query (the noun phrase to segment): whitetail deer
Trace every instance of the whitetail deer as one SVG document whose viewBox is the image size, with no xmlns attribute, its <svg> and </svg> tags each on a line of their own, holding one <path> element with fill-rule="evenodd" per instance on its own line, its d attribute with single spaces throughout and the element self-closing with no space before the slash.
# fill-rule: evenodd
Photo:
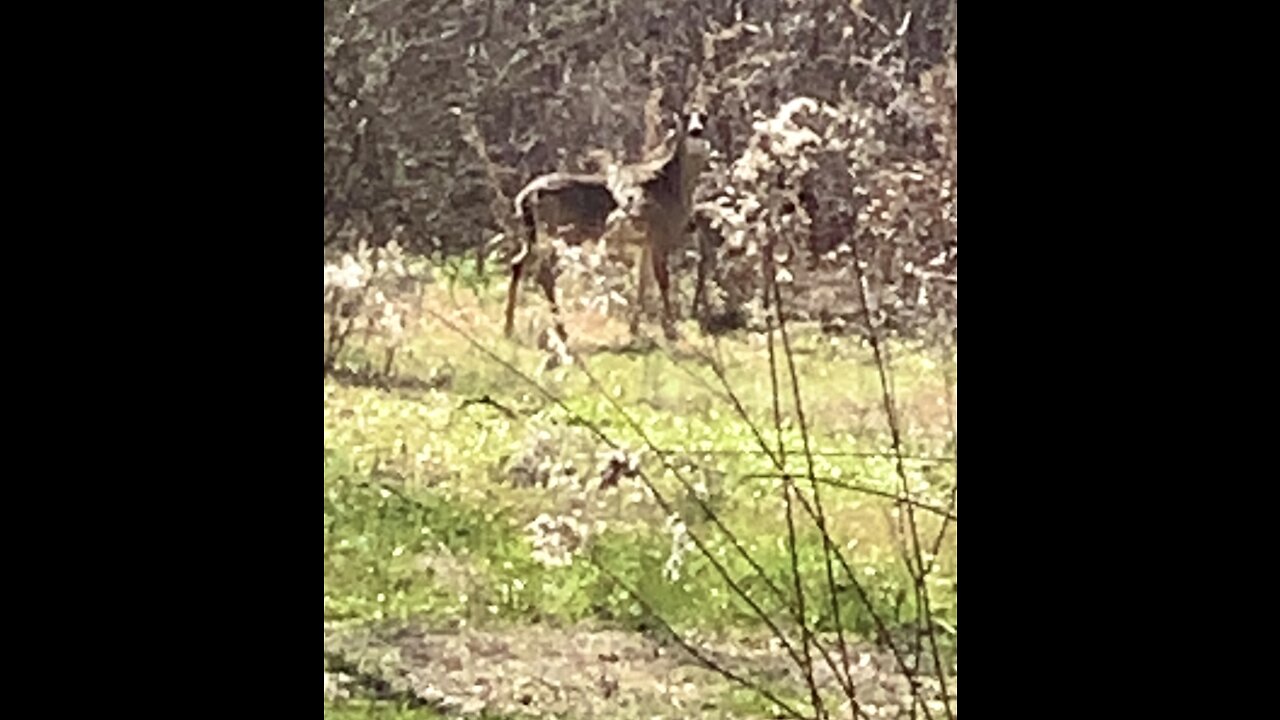
<svg viewBox="0 0 1280 720">
<path fill-rule="evenodd" d="M 641 249 L 638 296 L 631 324 L 632 333 L 637 331 L 647 292 L 646 263 L 650 263 L 663 303 L 663 331 L 670 340 L 676 337 L 667 260 L 669 252 L 681 244 L 689 224 L 694 186 L 707 161 L 708 149 L 701 112 L 694 111 L 678 119 L 671 145 L 651 159 L 622 167 L 614 181 L 608 175 L 552 173 L 535 178 L 517 194 L 514 205 L 525 231 L 521 249 L 512 262 L 505 321 L 505 334 L 512 335 L 518 286 L 531 255 L 540 255 L 537 281 L 551 305 L 557 334 L 562 341 L 568 341 L 555 292 L 555 250 L 548 244 L 538 244 L 538 227 L 556 234 L 567 244 L 578 244 L 589 239 L 613 239 Z"/>
</svg>

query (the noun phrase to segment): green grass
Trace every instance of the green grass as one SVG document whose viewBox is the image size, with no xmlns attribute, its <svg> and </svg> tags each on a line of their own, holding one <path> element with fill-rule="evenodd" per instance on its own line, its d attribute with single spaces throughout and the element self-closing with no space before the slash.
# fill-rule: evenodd
<svg viewBox="0 0 1280 720">
<path fill-rule="evenodd" d="M 640 627 L 646 619 L 639 603 L 580 555 L 566 566 L 546 566 L 535 559 L 527 525 L 541 515 L 572 517 L 592 530 L 587 541 L 596 558 L 678 629 L 705 632 L 759 632 L 763 624 L 698 552 L 688 547 L 676 578 L 665 572 L 674 550 L 666 515 L 636 479 L 623 479 L 615 489 L 597 487 L 610 450 L 587 425 L 642 456 L 641 467 L 730 573 L 776 619 L 784 613 L 751 569 L 704 516 L 696 499 L 647 445 L 672 450 L 671 463 L 726 523 L 778 587 L 791 588 L 781 482 L 752 431 L 723 396 L 719 382 L 694 349 L 720 356 L 731 386 L 768 442 L 776 443 L 768 355 L 761 339 L 743 334 L 712 345 L 688 326 L 674 357 L 658 350 L 641 356 L 603 351 L 583 353 L 591 378 L 578 365 L 542 371 L 546 357 L 528 341 L 502 340 L 496 287 L 479 305 L 468 291 L 428 298 L 494 353 L 563 401 L 563 408 L 437 321 L 423 320 L 407 350 L 398 353 L 397 374 L 424 382 L 401 389 L 360 387 L 330 379 L 324 381 L 324 602 L 325 622 L 413 619 L 435 627 L 602 621 Z M 815 461 L 813 474 L 895 493 L 900 482 L 889 457 L 851 454 L 884 452 L 889 446 L 878 375 L 867 347 L 796 328 L 795 357 Z M 897 553 L 891 500 L 825 486 L 822 490 L 828 526 L 882 614 L 905 621 L 916 613 L 909 580 Z M 949 455 L 946 381 L 955 377 L 954 361 L 910 347 L 894 347 L 894 389 L 911 456 Z M 954 627 L 955 523 L 941 544 L 932 590 L 934 610 Z M 801 516 L 798 558 L 804 585 L 813 599 L 826 585 L 820 538 L 807 518 Z M 955 465 L 921 460 L 907 463 L 912 488 L 944 507 Z M 789 386 L 784 384 L 782 406 L 787 470 L 802 478 L 808 474 Z M 839 594 L 843 626 L 865 636 L 872 632 L 870 616 L 851 591 Z M 581 346 L 607 342 L 599 322 L 581 318 Z M 810 600 L 810 621 L 831 628 L 829 603 Z M 350 350 L 341 360 L 354 366 L 381 354 L 375 346 Z M 921 535 L 931 541 L 941 527 L 939 518 L 919 512 Z M 355 717 L 352 709 L 326 706 L 325 717 Z M 520 313 L 537 315 L 526 295 Z M 528 478 L 551 480 L 548 486 L 522 484 Z M 391 713 L 374 717 L 435 717 Z"/>
</svg>

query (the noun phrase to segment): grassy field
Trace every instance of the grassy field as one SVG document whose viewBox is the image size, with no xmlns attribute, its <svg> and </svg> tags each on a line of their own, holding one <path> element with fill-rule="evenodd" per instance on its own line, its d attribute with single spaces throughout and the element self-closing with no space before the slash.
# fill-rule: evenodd
<svg viewBox="0 0 1280 720">
<path fill-rule="evenodd" d="M 781 422 L 777 424 L 766 337 L 744 333 L 711 341 L 684 323 L 684 339 L 637 352 L 625 345 L 625 323 L 575 311 L 566 315 L 575 360 L 556 367 L 533 332 L 547 317 L 531 293 L 523 297 L 517 338 L 501 338 L 500 288 L 475 293 L 430 286 L 396 356 L 393 378 L 372 383 L 361 369 L 382 364 L 378 340 L 349 346 L 324 382 L 324 608 L 327 688 L 330 650 L 371 672 L 396 677 L 402 692 L 475 717 L 518 717 L 526 710 L 563 717 L 762 717 L 772 705 L 689 661 L 680 661 L 664 625 L 715 650 L 796 707 L 806 700 L 760 614 L 795 640 L 800 627 L 768 583 L 792 593 L 797 569 L 807 602 L 805 624 L 828 637 L 837 630 L 820 537 L 812 520 L 797 510 L 794 556 L 790 549 L 782 466 L 808 494 L 810 475 L 828 481 L 819 485 L 828 530 L 880 616 L 896 627 L 916 617 L 916 595 L 900 552 L 910 532 L 893 497 L 900 489 L 877 365 L 870 348 L 856 339 L 824 337 L 810 328 L 790 328 L 812 463 L 810 468 L 781 346 L 776 347 Z M 891 348 L 892 391 L 902 432 L 905 476 L 916 502 L 942 510 L 915 513 L 925 551 L 931 609 L 950 659 L 954 647 L 956 559 L 953 446 L 956 368 L 954 354 L 896 345 Z M 837 581 L 838 627 L 863 646 L 863 665 L 889 662 L 871 648 L 876 623 L 848 582 Z M 435 711 L 327 697 L 325 717 L 431 718 Z M 902 705 L 884 680 L 882 708 Z M 775 450 L 781 440 L 783 456 L 762 452 L 761 438 Z M 715 564 L 695 549 L 694 536 L 710 552 Z M 732 589 L 729 580 L 751 598 L 756 610 Z"/>
</svg>

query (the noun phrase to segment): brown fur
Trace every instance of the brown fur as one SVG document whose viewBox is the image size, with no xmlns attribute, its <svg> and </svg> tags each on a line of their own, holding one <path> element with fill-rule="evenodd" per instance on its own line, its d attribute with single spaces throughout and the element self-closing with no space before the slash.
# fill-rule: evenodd
<svg viewBox="0 0 1280 720">
<path fill-rule="evenodd" d="M 518 285 L 531 254 L 540 250 L 546 257 L 539 265 L 538 282 L 552 307 L 556 330 L 562 340 L 568 340 L 555 295 L 554 252 L 537 245 L 538 227 L 554 232 L 566 242 L 575 245 L 589 239 L 612 238 L 641 249 L 638 299 L 630 328 L 637 331 L 649 284 L 645 266 L 650 264 L 663 301 L 664 331 L 668 338 L 676 337 L 667 263 L 668 253 L 683 242 L 692 210 L 692 193 L 705 163 L 707 150 L 700 113 L 692 113 L 689 118 L 678 123 L 671 147 L 660 150 L 644 161 L 620 168 L 616 182 L 604 175 L 580 175 L 554 173 L 537 177 L 522 189 L 515 199 L 515 209 L 522 222 L 525 234 L 520 251 L 512 263 L 504 330 L 508 336 L 512 333 Z"/>
</svg>

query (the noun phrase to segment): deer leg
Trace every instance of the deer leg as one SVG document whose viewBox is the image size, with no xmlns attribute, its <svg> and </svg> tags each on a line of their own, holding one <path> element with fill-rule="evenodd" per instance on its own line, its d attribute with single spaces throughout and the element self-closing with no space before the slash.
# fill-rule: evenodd
<svg viewBox="0 0 1280 720">
<path fill-rule="evenodd" d="M 505 325 L 504 333 L 507 338 L 512 335 L 514 327 L 514 313 L 517 297 L 519 284 L 521 280 L 528 255 L 524 253 L 524 256 L 512 262 L 511 267 L 511 272 L 505 316 Z"/>
<path fill-rule="evenodd" d="M 659 248 L 654 247 L 650 249 L 652 257 L 654 275 L 658 285 L 662 301 L 664 317 L 663 322 L 664 333 L 668 340 L 675 340 L 679 337 L 676 331 L 674 314 L 670 299 L 669 277 L 666 252 Z"/>
<path fill-rule="evenodd" d="M 557 259 L 553 253 L 541 266 L 538 273 L 538 281 L 551 306 L 555 329 L 562 342 L 567 343 L 568 337 L 562 319 L 561 310 L 558 304 L 555 287 L 556 279 L 556 273 L 555 268 Z"/>
<path fill-rule="evenodd" d="M 692 307 L 692 313 L 699 323 L 701 327 L 705 328 L 710 309 L 707 284 L 710 277 L 714 251 L 706 235 L 700 231 L 691 220 L 687 230 L 695 235 L 699 251 L 699 256 L 696 273 L 695 292 Z"/>
<path fill-rule="evenodd" d="M 647 242 L 641 245 L 640 259 L 637 264 L 638 276 L 638 287 L 636 303 L 633 309 L 630 328 L 632 335 L 638 334 L 641 320 L 646 310 L 649 282 L 650 282 L 651 248 Z"/>
</svg>

